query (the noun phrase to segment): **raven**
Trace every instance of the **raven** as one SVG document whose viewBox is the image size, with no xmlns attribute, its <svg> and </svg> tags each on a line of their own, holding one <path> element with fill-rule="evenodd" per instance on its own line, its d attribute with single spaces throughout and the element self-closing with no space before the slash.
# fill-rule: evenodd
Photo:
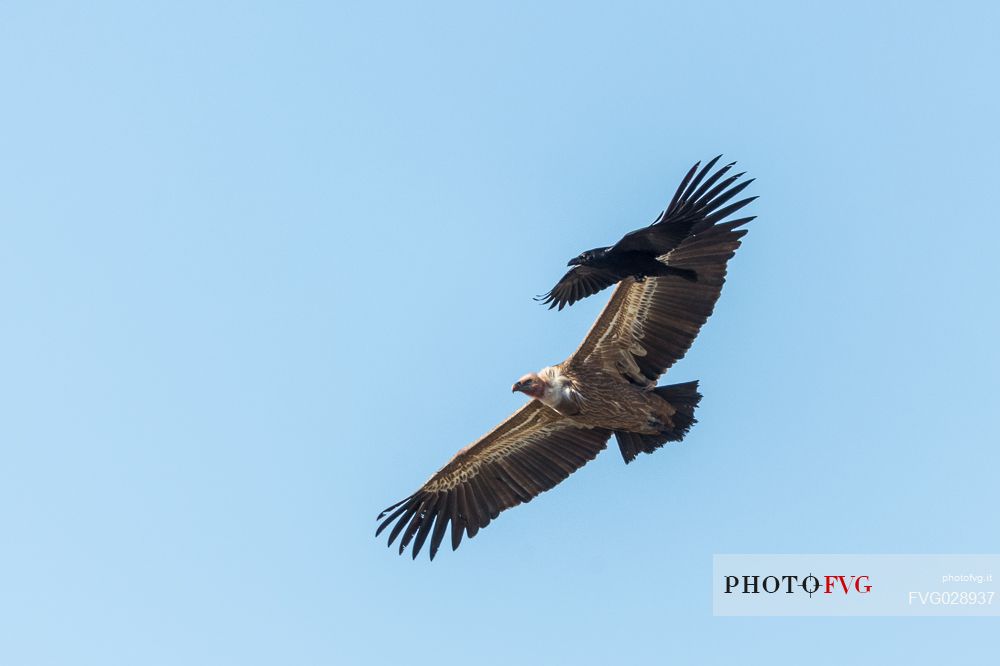
<svg viewBox="0 0 1000 666">
<path fill-rule="evenodd" d="M 628 233 L 614 245 L 585 251 L 567 263 L 572 267 L 548 293 L 535 298 L 551 308 L 561 309 L 598 292 L 628 277 L 640 282 L 647 277 L 675 276 L 690 281 L 698 281 L 697 270 L 672 264 L 668 254 L 686 239 L 710 229 L 718 222 L 750 203 L 758 197 L 745 198 L 727 206 L 721 207 L 751 184 L 753 179 L 734 185 L 745 171 L 719 181 L 736 162 L 727 164 L 705 178 L 722 156 L 713 158 L 699 171 L 700 161 L 691 168 L 681 182 L 669 205 L 649 226 Z M 727 223 L 733 227 L 745 224 L 755 217 L 747 217 Z"/>
</svg>

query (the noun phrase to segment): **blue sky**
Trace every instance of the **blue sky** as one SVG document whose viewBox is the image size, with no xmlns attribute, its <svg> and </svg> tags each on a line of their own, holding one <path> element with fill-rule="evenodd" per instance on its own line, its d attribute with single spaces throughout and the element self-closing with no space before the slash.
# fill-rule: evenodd
<svg viewBox="0 0 1000 666">
<path fill-rule="evenodd" d="M 545 3 L 398 5 L 379 3 L 11 3 L 0 5 L 0 306 L 0 451 L 0 661 L 6 664 L 376 664 L 677 662 L 862 663 L 952 661 L 995 654 L 996 619 L 714 618 L 711 614 L 712 553 L 998 553 L 996 415 L 1000 406 L 995 198 L 1000 140 L 998 9 L 994 3 Z M 409 493 L 454 453 L 522 404 L 508 387 L 520 374 L 562 360 L 577 346 L 606 296 L 554 314 L 531 302 L 560 276 L 569 258 L 653 219 L 690 163 L 722 152 L 755 176 L 755 220 L 713 318 L 669 381 L 702 380 L 701 420 L 685 441 L 625 467 L 613 449 L 537 500 L 507 513 L 456 552 L 410 562 L 372 538 L 377 511 Z"/>
</svg>

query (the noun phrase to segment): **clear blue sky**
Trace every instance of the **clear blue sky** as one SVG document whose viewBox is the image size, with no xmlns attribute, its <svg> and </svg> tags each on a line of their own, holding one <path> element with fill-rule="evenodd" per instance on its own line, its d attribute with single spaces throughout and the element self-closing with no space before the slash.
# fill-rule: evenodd
<svg viewBox="0 0 1000 666">
<path fill-rule="evenodd" d="M 0 447 L 0 663 L 28 665 L 600 663 L 885 663 L 890 655 L 928 664 L 995 655 L 997 619 L 712 618 L 712 553 L 998 553 L 998 242 L 1000 11 L 995 3 L 623 3 L 601 8 L 572 3 L 410 6 L 379 3 L 5 3 L 0 6 Z M 714 316 L 670 381 L 701 380 L 705 397 L 688 440 L 625 467 L 612 449 L 542 498 L 507 513 L 456 552 L 410 562 L 373 538 L 376 512 L 411 492 L 444 461 L 523 403 L 508 387 L 520 374 L 562 359 L 575 348 L 607 296 L 552 314 L 530 300 L 559 278 L 569 257 L 653 219 L 690 163 L 721 152 L 757 177 L 754 221 Z"/>
</svg>

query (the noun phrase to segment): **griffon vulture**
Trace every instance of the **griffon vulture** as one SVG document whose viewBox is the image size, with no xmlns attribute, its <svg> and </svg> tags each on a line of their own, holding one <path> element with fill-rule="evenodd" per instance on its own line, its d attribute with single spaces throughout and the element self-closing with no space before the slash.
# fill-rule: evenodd
<svg viewBox="0 0 1000 666">
<path fill-rule="evenodd" d="M 628 275 L 621 282 L 578 349 L 564 362 L 521 377 L 511 388 L 530 397 L 530 401 L 485 436 L 460 451 L 413 494 L 381 512 L 376 536 L 391 525 L 389 546 L 398 538 L 400 555 L 411 544 L 414 559 L 429 538 L 432 560 L 450 526 L 452 549 L 458 548 L 464 534 L 471 538 L 505 510 L 528 501 L 562 481 L 602 451 L 613 433 L 626 464 L 641 452 L 650 453 L 667 442 L 680 441 L 696 421 L 693 415 L 701 397 L 694 382 L 657 387 L 657 379 L 685 354 L 714 308 L 725 280 L 727 263 L 741 243 L 747 218 L 719 224 L 723 211 L 705 216 L 705 208 L 714 209 L 707 187 L 713 179 L 697 190 L 687 177 L 675 199 L 695 204 L 671 205 L 663 219 L 696 219 L 684 222 L 685 232 L 661 259 L 679 271 L 693 271 L 698 278 L 693 281 L 680 274 L 648 275 L 642 281 Z"/>
</svg>

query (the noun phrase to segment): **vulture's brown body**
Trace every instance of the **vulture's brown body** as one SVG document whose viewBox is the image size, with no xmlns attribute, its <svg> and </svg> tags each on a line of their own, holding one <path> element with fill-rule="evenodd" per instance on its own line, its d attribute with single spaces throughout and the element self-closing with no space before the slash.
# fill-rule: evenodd
<svg viewBox="0 0 1000 666">
<path fill-rule="evenodd" d="M 414 558 L 429 537 L 432 560 L 450 524 L 452 548 L 457 548 L 464 534 L 471 538 L 502 511 L 527 501 L 554 486 L 597 455 L 614 433 L 626 463 L 642 452 L 650 453 L 670 441 L 680 441 L 695 422 L 694 412 L 700 398 L 696 382 L 656 387 L 659 377 L 684 356 L 713 309 L 725 280 L 727 263 L 738 247 L 749 218 L 732 222 L 703 224 L 660 259 L 672 266 L 697 272 L 697 282 L 675 275 L 623 279 L 579 348 L 566 361 L 523 377 L 513 388 L 532 397 L 531 401 L 481 439 L 459 452 L 415 493 L 382 512 L 377 534 L 391 525 L 389 544 L 401 536 L 399 553 L 411 543 Z"/>
</svg>

